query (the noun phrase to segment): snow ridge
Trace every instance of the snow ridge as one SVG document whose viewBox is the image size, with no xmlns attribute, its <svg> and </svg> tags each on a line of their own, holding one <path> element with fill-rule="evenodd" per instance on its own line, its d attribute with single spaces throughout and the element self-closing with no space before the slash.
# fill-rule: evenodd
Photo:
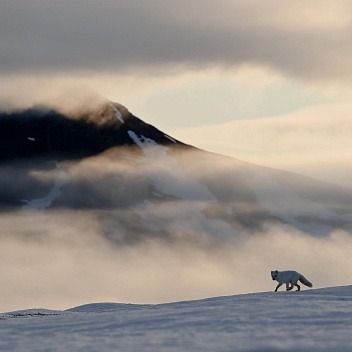
<svg viewBox="0 0 352 352">
<path fill-rule="evenodd" d="M 106 352 L 115 351 L 133 352 L 138 351 L 152 352 L 159 351 L 173 352 L 184 351 L 192 352 L 259 351 L 285 351 L 289 352 L 304 351 L 351 351 L 352 345 L 351 329 L 352 301 L 352 286 L 344 286 L 297 292 L 268 292 L 211 298 L 199 300 L 153 305 L 118 304 L 106 303 L 87 305 L 63 311 L 52 311 L 41 309 L 0 314 L 0 351 L 81 351 L 86 350 Z"/>
</svg>

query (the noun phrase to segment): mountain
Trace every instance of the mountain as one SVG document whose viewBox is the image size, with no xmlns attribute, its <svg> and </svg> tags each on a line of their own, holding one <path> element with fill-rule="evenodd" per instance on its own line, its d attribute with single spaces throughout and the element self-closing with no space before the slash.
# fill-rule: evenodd
<svg viewBox="0 0 352 352">
<path fill-rule="evenodd" d="M 106 102 L 89 109 L 84 107 L 69 114 L 53 108 L 38 107 L 25 110 L 0 113 L 0 209 L 7 213 L 19 210 L 46 210 L 51 214 L 64 211 L 77 212 L 96 218 L 105 237 L 116 243 L 131 243 L 148 238 L 192 238 L 200 234 L 217 241 L 236 241 L 246 235 L 260 233 L 272 225 L 292 228 L 318 236 L 325 235 L 336 229 L 352 230 L 352 190 L 291 173 L 263 167 L 201 150 L 177 140 L 134 116 L 126 108 L 116 103 Z"/>
<path fill-rule="evenodd" d="M 131 114 L 121 105 L 111 103 L 107 103 L 92 110 L 83 108 L 81 112 L 68 116 L 64 113 L 44 106 L 31 108 L 26 110 L 7 112 L 0 112 L 0 161 L 9 161 L 19 159 L 26 159 L 36 157 L 49 157 L 60 160 L 68 158 L 82 158 L 98 154 L 110 148 L 134 144 L 128 133 L 129 130 L 134 130 L 151 138 L 157 143 L 165 145 L 177 142 L 152 126 L 145 123 Z"/>
<path fill-rule="evenodd" d="M 99 351 L 204 351 L 347 351 L 351 350 L 352 285 L 299 292 L 265 292 L 243 295 L 218 297 L 199 300 L 152 305 L 105 303 L 85 305 L 63 311 L 40 309 L 31 309 L 0 314 L 0 349 L 4 351 L 79 351 L 86 350 Z"/>
</svg>

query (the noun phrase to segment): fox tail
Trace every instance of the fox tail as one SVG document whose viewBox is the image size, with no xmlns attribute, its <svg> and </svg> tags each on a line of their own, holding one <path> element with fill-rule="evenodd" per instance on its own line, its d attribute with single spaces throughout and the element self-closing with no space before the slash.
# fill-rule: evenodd
<svg viewBox="0 0 352 352">
<path fill-rule="evenodd" d="M 309 281 L 302 275 L 301 275 L 299 279 L 300 282 L 309 287 L 313 287 L 313 284 Z"/>
</svg>

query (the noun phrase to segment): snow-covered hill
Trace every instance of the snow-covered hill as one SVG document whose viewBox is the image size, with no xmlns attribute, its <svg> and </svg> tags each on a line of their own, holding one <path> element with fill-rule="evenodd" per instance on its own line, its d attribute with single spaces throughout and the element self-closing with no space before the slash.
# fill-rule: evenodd
<svg viewBox="0 0 352 352">
<path fill-rule="evenodd" d="M 243 295 L 219 297 L 200 300 L 153 305 L 139 305 L 107 303 L 90 304 L 63 311 L 53 311 L 42 309 L 34 309 L 0 314 L 0 351 L 121 351 L 125 352 L 150 351 L 207 351 L 211 352 L 234 351 L 347 351 L 352 351 L 352 286 L 346 286 L 296 292 L 269 292 Z"/>
</svg>

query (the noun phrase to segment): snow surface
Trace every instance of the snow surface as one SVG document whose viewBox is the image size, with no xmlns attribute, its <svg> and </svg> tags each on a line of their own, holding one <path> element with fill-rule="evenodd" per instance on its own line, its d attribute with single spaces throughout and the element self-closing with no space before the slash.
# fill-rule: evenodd
<svg viewBox="0 0 352 352">
<path fill-rule="evenodd" d="M 89 304 L 64 311 L 54 311 L 42 309 L 32 309 L 0 314 L 0 351 L 7 351 L 147 351 L 207 351 L 211 352 L 232 351 L 352 351 L 352 286 L 345 286 L 297 292 L 270 292 L 222 297 L 155 305 L 136 305 L 112 303 Z"/>
</svg>

